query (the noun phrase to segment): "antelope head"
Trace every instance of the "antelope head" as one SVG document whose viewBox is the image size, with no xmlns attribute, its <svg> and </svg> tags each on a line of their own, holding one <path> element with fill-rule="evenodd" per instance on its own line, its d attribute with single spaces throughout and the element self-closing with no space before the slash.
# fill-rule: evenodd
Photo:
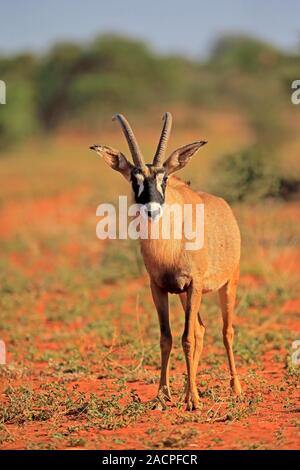
<svg viewBox="0 0 300 470">
<path fill-rule="evenodd" d="M 121 173 L 131 184 L 136 204 L 146 205 L 149 218 L 154 218 L 161 212 L 161 208 L 165 201 L 165 194 L 169 175 L 185 167 L 192 157 L 207 141 L 197 141 L 181 147 L 177 149 L 165 160 L 165 154 L 167 145 L 170 135 L 172 124 L 172 115 L 168 112 L 163 115 L 163 126 L 157 149 L 151 164 L 145 164 L 144 159 L 134 134 L 128 122 L 124 116 L 120 114 L 115 115 L 112 119 L 119 122 L 128 144 L 133 160 L 133 165 L 120 151 L 105 145 L 94 145 L 89 148 L 100 154 L 111 168 Z"/>
</svg>

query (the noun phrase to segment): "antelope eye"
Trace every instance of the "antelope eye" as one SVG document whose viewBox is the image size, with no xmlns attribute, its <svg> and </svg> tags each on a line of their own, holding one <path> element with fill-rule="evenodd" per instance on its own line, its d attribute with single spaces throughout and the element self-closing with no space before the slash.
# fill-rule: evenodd
<svg viewBox="0 0 300 470">
<path fill-rule="evenodd" d="M 166 183 L 168 179 L 168 176 L 165 175 L 163 178 L 163 181 Z"/>
</svg>

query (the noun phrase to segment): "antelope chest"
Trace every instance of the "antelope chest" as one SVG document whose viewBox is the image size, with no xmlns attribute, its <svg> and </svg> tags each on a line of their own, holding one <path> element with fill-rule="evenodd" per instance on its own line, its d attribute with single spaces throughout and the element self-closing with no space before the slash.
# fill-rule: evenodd
<svg viewBox="0 0 300 470">
<path fill-rule="evenodd" d="M 175 259 L 171 256 L 155 256 L 155 250 L 150 252 L 142 249 L 143 256 L 145 265 L 151 279 L 162 289 L 170 293 L 179 294 L 186 291 L 191 282 L 192 278 L 191 266 L 184 257 Z M 162 249 L 161 253 L 163 253 Z"/>
<path fill-rule="evenodd" d="M 166 291 L 173 294 L 179 294 L 185 292 L 189 286 L 191 282 L 192 278 L 191 274 L 185 271 L 174 271 L 166 270 L 161 273 L 157 282 L 160 287 Z"/>
</svg>

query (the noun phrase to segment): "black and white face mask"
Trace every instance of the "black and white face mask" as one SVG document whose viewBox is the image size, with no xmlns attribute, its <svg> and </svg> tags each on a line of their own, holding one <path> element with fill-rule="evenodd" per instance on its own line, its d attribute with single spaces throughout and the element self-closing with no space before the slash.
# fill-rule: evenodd
<svg viewBox="0 0 300 470">
<path fill-rule="evenodd" d="M 146 205 L 148 217 L 154 218 L 160 213 L 165 200 L 165 194 L 168 176 L 163 168 L 155 168 L 149 166 L 148 168 L 147 176 L 141 169 L 133 169 L 131 176 L 131 182 L 136 204 Z"/>
</svg>

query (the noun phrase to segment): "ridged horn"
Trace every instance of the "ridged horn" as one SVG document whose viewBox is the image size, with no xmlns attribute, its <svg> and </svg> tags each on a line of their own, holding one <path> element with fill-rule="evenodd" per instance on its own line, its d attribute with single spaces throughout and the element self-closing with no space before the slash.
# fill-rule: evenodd
<svg viewBox="0 0 300 470">
<path fill-rule="evenodd" d="M 141 168 L 145 166 L 145 165 L 142 154 L 134 134 L 132 129 L 129 123 L 125 117 L 121 114 L 117 114 L 113 116 L 112 120 L 114 121 L 118 120 L 121 125 L 124 134 L 128 144 L 132 157 L 133 161 L 136 166 Z"/>
<path fill-rule="evenodd" d="M 158 145 L 153 161 L 153 165 L 156 166 L 161 166 L 161 162 L 165 154 L 166 149 L 170 135 L 172 126 L 172 116 L 170 112 L 166 112 L 163 117 L 164 122 L 163 127 Z"/>
</svg>

